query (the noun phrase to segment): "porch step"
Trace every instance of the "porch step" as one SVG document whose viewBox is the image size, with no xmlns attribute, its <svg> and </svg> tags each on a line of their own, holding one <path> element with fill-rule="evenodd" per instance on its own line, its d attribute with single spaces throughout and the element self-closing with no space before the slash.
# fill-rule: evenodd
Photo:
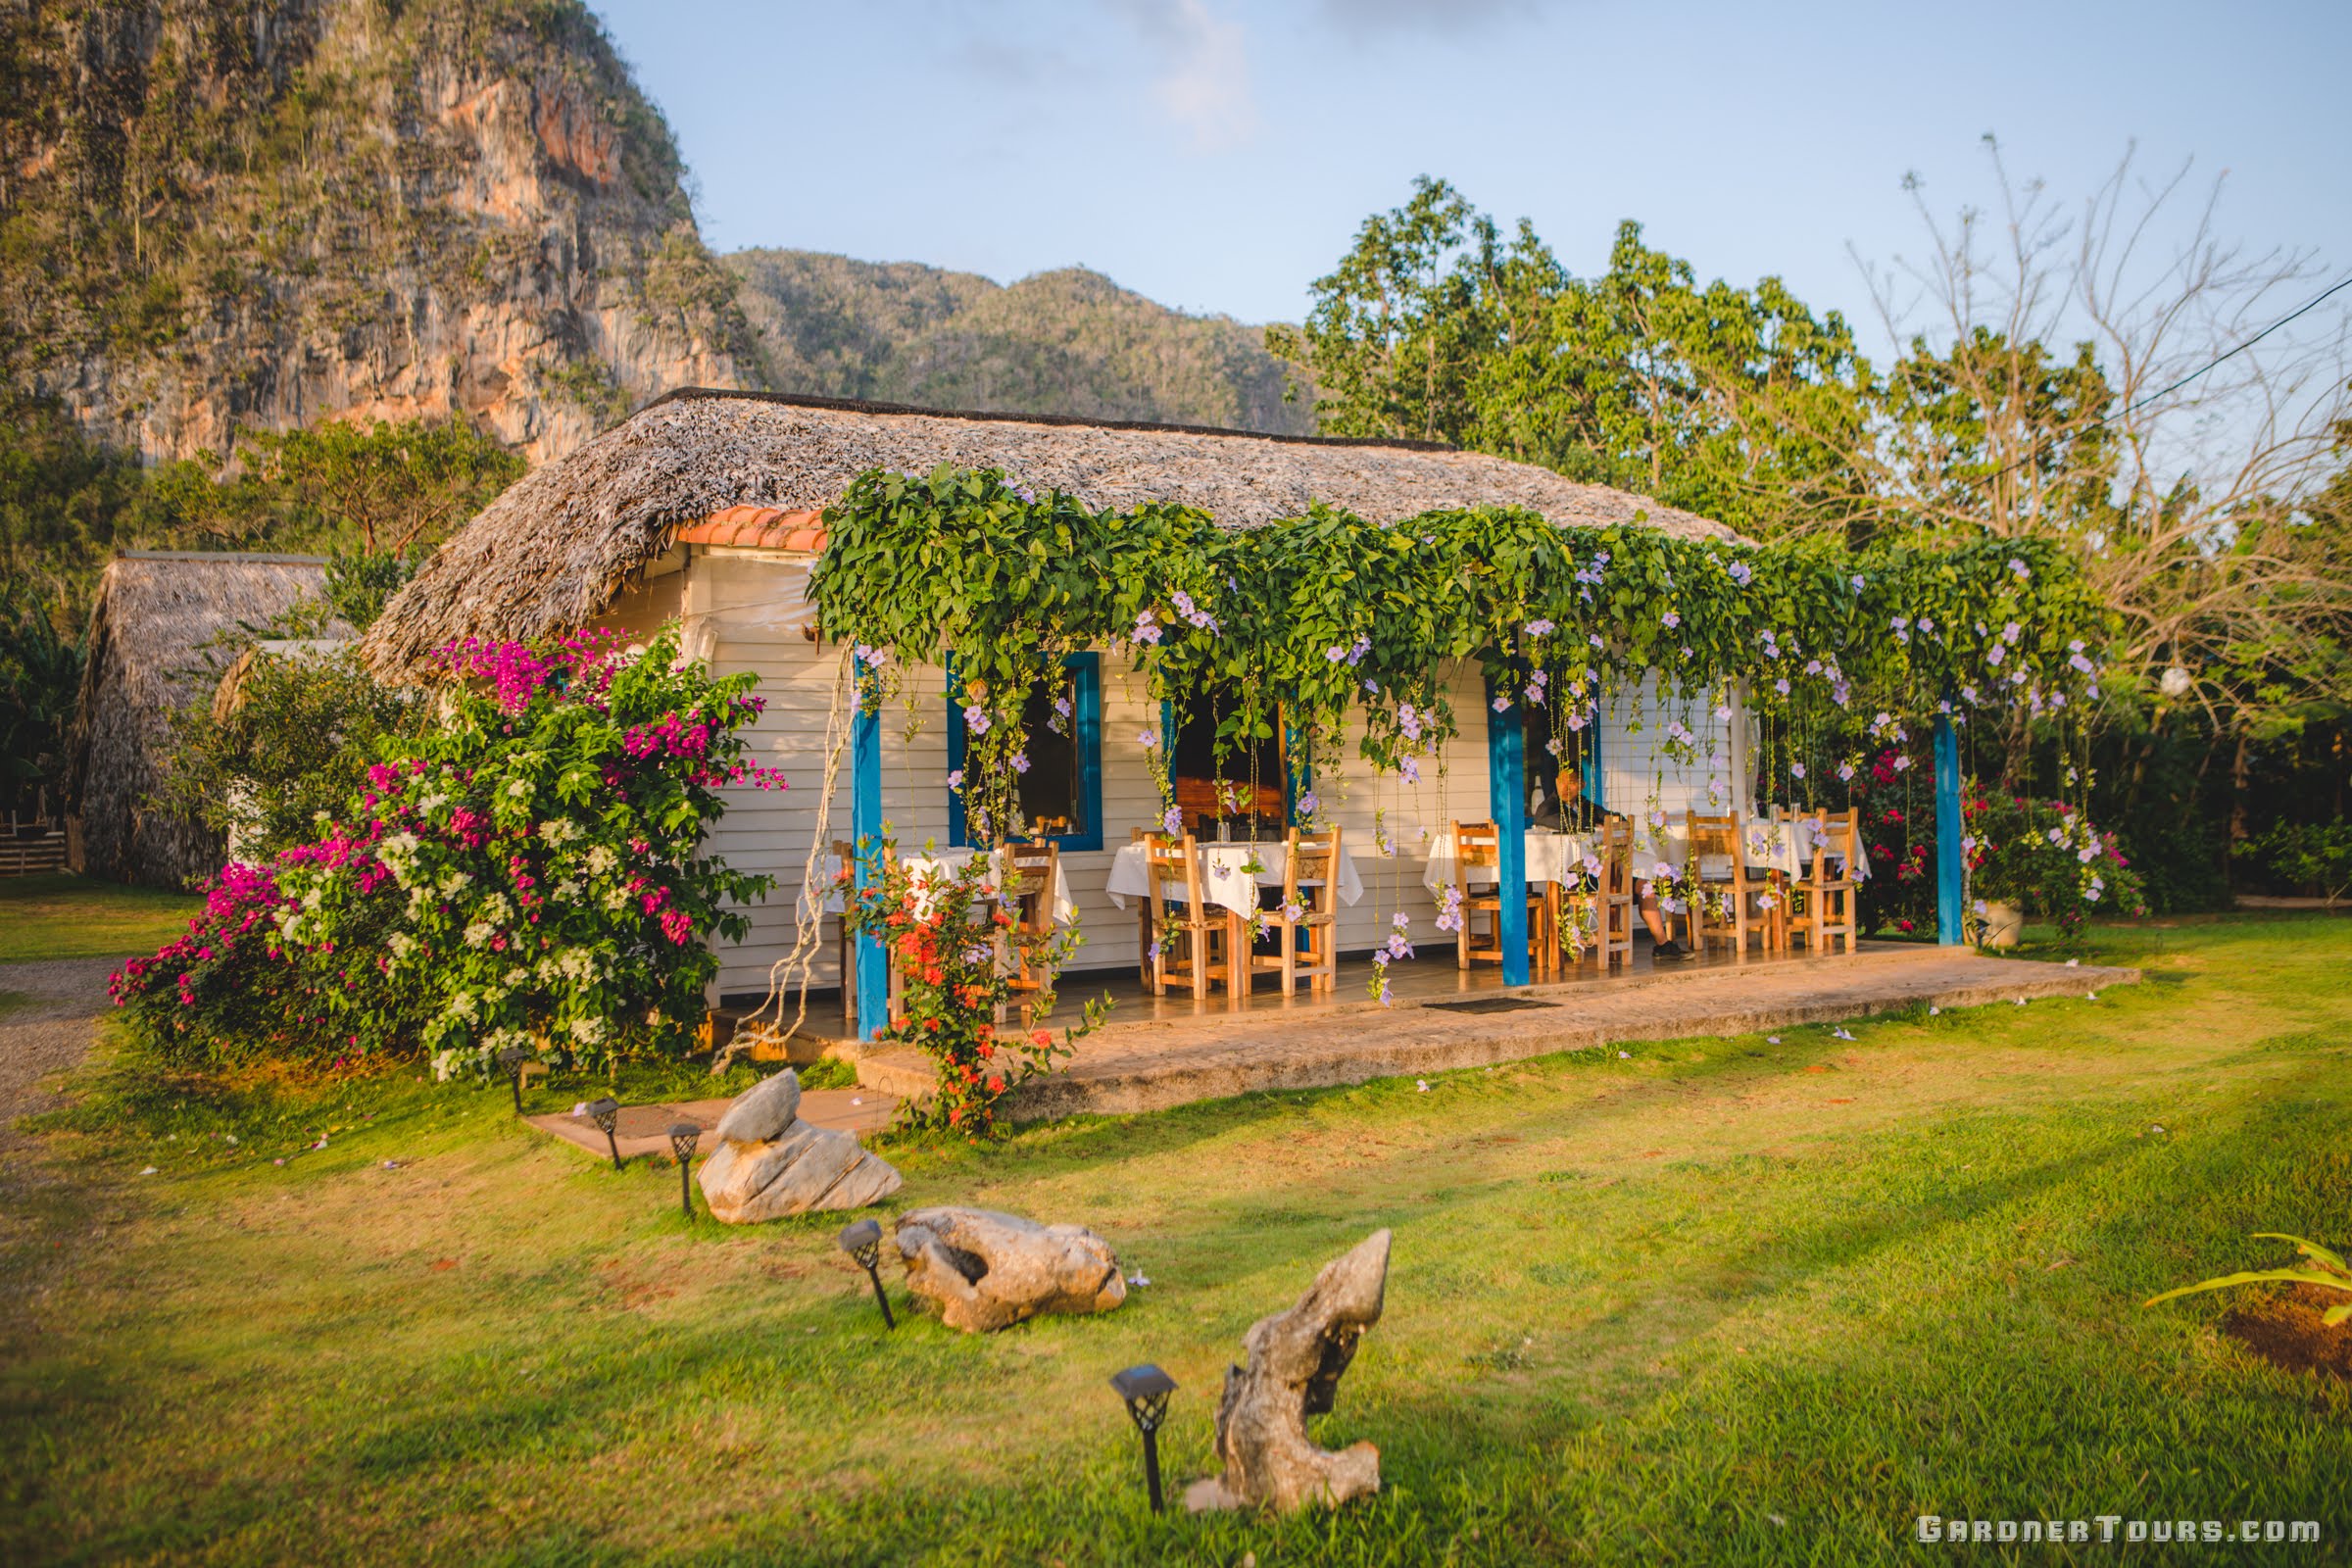
<svg viewBox="0 0 2352 1568">
<path fill-rule="evenodd" d="M 1548 1004 L 1503 1011 L 1465 1009 L 1459 998 L 1434 997 L 1383 1008 L 1373 1002 L 1286 1005 L 1278 996 L 1256 998 L 1246 1010 L 1226 1014 L 1109 1025 L 1084 1040 L 1062 1069 L 1016 1092 L 1005 1108 L 1016 1119 L 1043 1119 L 1081 1112 L 1135 1113 L 1259 1091 L 1327 1087 L 1513 1061 L 1564 1051 L 1661 1039 L 1747 1033 L 1851 1019 L 1927 1003 L 1949 1007 L 2080 995 L 2139 980 L 2139 970 L 1993 958 L 1963 949 L 1922 948 L 1869 950 L 1847 956 L 1526 987 L 1490 995 Z M 865 1048 L 856 1057 L 860 1085 L 908 1099 L 928 1093 L 933 1079 L 928 1059 L 912 1050 Z"/>
</svg>

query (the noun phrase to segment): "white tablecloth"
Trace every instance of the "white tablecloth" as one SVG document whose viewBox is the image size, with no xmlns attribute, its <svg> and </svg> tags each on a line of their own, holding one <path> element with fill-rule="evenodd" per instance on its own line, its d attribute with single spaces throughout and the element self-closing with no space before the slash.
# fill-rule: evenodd
<svg viewBox="0 0 2352 1568">
<path fill-rule="evenodd" d="M 1259 909 L 1258 888 L 1284 886 L 1288 852 L 1287 842 L 1275 841 L 1266 843 L 1203 844 L 1197 846 L 1201 864 L 1202 887 L 1206 901 L 1246 916 Z M 1149 899 L 1151 888 L 1146 845 L 1136 841 L 1117 850 L 1104 888 L 1114 905 L 1126 909 L 1129 898 Z M 1361 900 L 1363 887 L 1351 855 L 1343 844 L 1338 862 L 1338 897 L 1343 904 L 1352 906 Z M 1254 854 L 1260 869 L 1253 874 L 1246 868 Z"/>
<path fill-rule="evenodd" d="M 1815 849 L 1806 822 L 1779 823 L 1763 818 L 1751 818 L 1742 833 L 1742 858 L 1752 871 L 1780 870 L 1793 879 L 1805 876 Z M 1584 872 L 1587 858 L 1598 855 L 1599 836 L 1530 829 L 1523 840 L 1527 882 L 1531 887 L 1549 882 L 1568 883 Z M 1674 822 L 1655 830 L 1637 820 L 1633 840 L 1632 868 L 1636 877 L 1648 882 L 1653 865 L 1662 859 L 1681 871 L 1690 857 L 1687 827 Z M 1449 832 L 1434 837 L 1423 880 L 1432 894 L 1441 894 L 1454 879 L 1454 846 Z M 1730 870 L 1724 856 L 1701 857 L 1701 879 L 1726 879 Z M 1853 876 L 1858 880 L 1870 876 L 1867 855 L 1857 842 Z M 1480 886 L 1494 880 L 1490 867 L 1473 867 L 1471 881 Z"/>
<path fill-rule="evenodd" d="M 1530 887 L 1551 882 L 1569 883 L 1586 874 L 1585 860 L 1596 846 L 1597 839 L 1589 842 L 1587 836 L 1544 829 L 1530 829 L 1524 834 L 1525 878 Z M 1424 885 L 1434 895 L 1441 894 L 1455 881 L 1455 848 L 1450 830 L 1434 837 L 1424 875 Z M 1471 866 L 1470 883 L 1481 886 L 1495 880 L 1493 866 Z"/>
<path fill-rule="evenodd" d="M 919 879 L 936 880 L 943 883 L 970 861 L 976 851 L 968 847 L 900 857 L 900 863 Z M 1051 896 L 1052 918 L 1058 924 L 1075 924 L 1079 913 L 1069 892 L 1061 861 L 1057 857 Z M 841 866 L 837 857 L 826 855 L 820 871 L 829 890 L 822 906 L 826 913 L 842 913 L 845 900 L 836 880 Z M 1001 877 L 1003 860 L 1001 850 L 991 852 L 991 871 Z"/>
<path fill-rule="evenodd" d="M 1741 858 L 1748 869 L 1756 871 L 1777 870 L 1793 879 L 1806 876 L 1816 848 L 1807 822 L 1781 822 L 1751 816 L 1740 831 Z M 1653 864 L 1662 859 L 1680 871 L 1688 862 L 1690 843 L 1686 822 L 1677 817 L 1658 829 L 1638 818 L 1634 822 L 1633 868 L 1636 876 L 1647 881 Z M 1729 861 L 1722 856 L 1701 856 L 1699 865 L 1701 880 L 1729 879 Z M 1857 839 L 1851 875 L 1858 881 L 1871 875 L 1867 855 Z"/>
</svg>

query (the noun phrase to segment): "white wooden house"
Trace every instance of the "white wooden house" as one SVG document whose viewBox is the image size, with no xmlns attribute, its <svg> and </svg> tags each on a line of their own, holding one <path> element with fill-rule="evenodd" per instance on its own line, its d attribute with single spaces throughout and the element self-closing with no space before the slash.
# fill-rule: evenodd
<svg viewBox="0 0 2352 1568">
<path fill-rule="evenodd" d="M 880 820 L 903 848 L 954 844 L 961 830 L 944 669 L 911 669 L 854 758 L 834 755 L 843 735 L 844 650 L 820 636 L 806 581 L 826 541 L 821 512 L 865 470 L 996 466 L 1034 489 L 1059 488 L 1101 508 L 1157 500 L 1196 505 L 1233 528 L 1297 514 L 1316 500 L 1384 522 L 1446 507 L 1527 507 L 1564 527 L 1642 524 L 1695 537 L 1733 537 L 1723 526 L 1622 492 L 1571 482 L 1545 469 L 1425 444 L 1344 441 L 1073 419 L 956 414 L 767 395 L 691 391 L 653 404 L 572 456 L 532 472 L 447 542 L 368 634 L 366 653 L 380 671 L 416 675 L 449 641 L 469 636 L 532 638 L 596 624 L 646 635 L 675 618 L 689 649 L 720 672 L 753 670 L 768 706 L 756 730 L 761 760 L 786 771 L 786 792 L 742 791 L 714 831 L 713 846 L 735 866 L 773 874 L 783 886 L 752 913 L 753 937 L 723 951 L 718 993 L 734 1004 L 764 996 L 804 923 L 796 904 L 811 855 Z M 1376 947 L 1401 910 L 1427 941 L 1438 909 L 1422 879 L 1425 841 L 1458 819 L 1498 819 L 1485 697 L 1475 665 L 1456 676 L 1451 698 L 1462 731 L 1416 786 L 1349 758 L 1316 758 L 1313 785 L 1326 818 L 1344 827 L 1366 892 L 1343 916 L 1342 951 Z M 1138 923 L 1103 889 L 1113 854 L 1162 809 L 1140 735 L 1171 724 L 1115 649 L 1073 659 L 1077 725 L 1066 762 L 1066 805 L 1061 861 L 1085 939 L 1072 969 L 1134 969 Z M 1652 679 L 1643 693 L 1614 692 L 1593 727 L 1598 754 L 1563 787 L 1624 811 L 1704 805 L 1710 769 L 1678 764 L 1655 750 L 1666 718 L 1723 737 L 1715 781 L 1745 777 L 1742 725 L 1660 692 Z M 807 978 L 819 988 L 840 985 L 834 916 L 825 916 Z M 1397 855 L 1377 853 L 1384 829 Z"/>
</svg>

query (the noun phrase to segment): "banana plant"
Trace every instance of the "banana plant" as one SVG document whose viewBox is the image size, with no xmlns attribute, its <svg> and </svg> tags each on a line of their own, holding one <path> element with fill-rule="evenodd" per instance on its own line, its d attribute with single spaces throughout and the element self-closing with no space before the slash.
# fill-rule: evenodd
<svg viewBox="0 0 2352 1568">
<path fill-rule="evenodd" d="M 2316 1286 L 2352 1297 L 2352 1269 L 2340 1255 L 2308 1240 L 2280 1233 L 2256 1233 L 2256 1238 L 2289 1241 L 2309 1265 L 2233 1273 L 2164 1293 L 2142 1304 L 2146 1306 L 2188 1295 L 2264 1282 L 2297 1283 Z M 2322 1322 L 2331 1327 L 2352 1318 L 2352 1299 L 2327 1309 Z"/>
</svg>

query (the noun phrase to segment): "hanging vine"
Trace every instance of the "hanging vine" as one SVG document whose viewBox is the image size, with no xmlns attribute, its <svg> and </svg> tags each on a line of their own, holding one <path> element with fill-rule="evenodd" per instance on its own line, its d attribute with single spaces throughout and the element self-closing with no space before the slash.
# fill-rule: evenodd
<svg viewBox="0 0 2352 1568">
<path fill-rule="evenodd" d="M 1021 766 L 1019 717 L 1029 694 L 1075 648 L 1123 648 L 1156 700 L 1214 688 L 1232 702 L 1219 724 L 1220 755 L 1286 724 L 1311 756 L 1352 730 L 1361 756 L 1409 781 L 1459 728 L 1445 678 L 1462 661 L 1481 666 L 1497 711 L 1541 700 L 1560 732 L 1592 723 L 1604 687 L 1657 669 L 1663 691 L 1741 693 L 1764 737 L 1762 768 L 1806 790 L 1799 755 L 1824 711 L 1868 712 L 1879 735 L 1935 711 L 2022 710 L 2048 717 L 2098 695 L 2096 656 L 2114 621 L 2054 544 L 1990 537 L 1953 549 L 1849 551 L 1820 540 L 1749 546 L 1634 526 L 1568 529 L 1517 509 L 1445 510 L 1383 525 L 1323 506 L 1260 528 L 1223 529 L 1199 509 L 1157 504 L 1098 512 L 1065 492 L 1034 493 L 996 471 L 941 467 L 927 474 L 869 470 L 825 514 L 831 539 L 808 583 L 826 634 L 913 663 L 950 662 L 966 737 L 965 806 L 978 827 L 1010 819 Z M 1695 761 L 1698 740 L 1673 724 L 1662 746 Z M 1164 798 L 1172 736 L 1149 736 Z"/>
</svg>

